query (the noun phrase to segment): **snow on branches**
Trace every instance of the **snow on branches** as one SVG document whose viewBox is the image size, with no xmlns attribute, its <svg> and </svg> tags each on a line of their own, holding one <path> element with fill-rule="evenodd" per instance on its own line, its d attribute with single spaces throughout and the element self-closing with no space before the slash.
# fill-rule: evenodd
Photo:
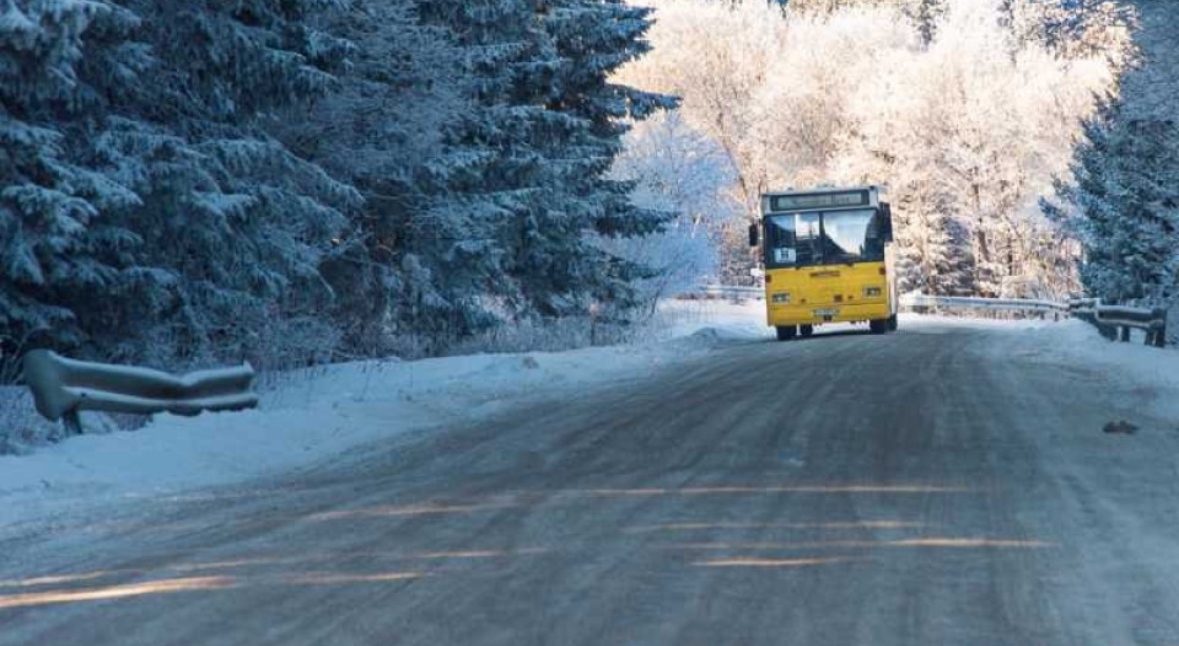
<svg viewBox="0 0 1179 646">
<path fill-rule="evenodd" d="M 1106 0 L 1087 0 L 1076 12 L 1046 11 L 1046 3 L 1029 0 L 901 0 L 768 3 L 758 0 L 718 3 L 705 0 L 647 0 L 656 10 L 652 55 L 622 70 L 619 80 L 682 96 L 685 122 L 711 137 L 730 159 L 737 173 L 730 191 L 754 218 L 759 194 L 767 190 L 830 184 L 878 183 L 886 185 L 897 218 L 904 287 L 948 294 L 1055 296 L 1077 288 L 1071 246 L 1061 243 L 1064 234 L 1039 214 L 1037 199 L 1051 192 L 1053 178 L 1065 172 L 1083 120 L 1094 111 L 1094 95 L 1110 89 L 1128 56 L 1131 17 Z M 748 267 L 731 269 L 730 280 L 740 280 Z"/>
</svg>

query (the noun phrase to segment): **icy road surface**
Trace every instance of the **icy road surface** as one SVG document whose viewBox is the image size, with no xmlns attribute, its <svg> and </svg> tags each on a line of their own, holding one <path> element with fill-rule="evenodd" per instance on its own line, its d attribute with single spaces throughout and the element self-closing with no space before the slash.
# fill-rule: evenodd
<svg viewBox="0 0 1179 646">
<path fill-rule="evenodd" d="M 1159 645 L 1179 643 L 1179 416 L 1175 416 L 1175 356 L 1144 348 L 1104 345 L 1074 323 L 1030 329 L 1017 325 L 909 321 L 895 336 L 837 335 L 783 344 L 755 338 L 725 340 L 624 383 L 500 409 L 435 432 L 401 436 L 286 475 L 123 507 L 104 518 L 70 522 L 0 539 L 0 645 L 330 644 L 677 645 Z M 1102 433 L 1116 419 L 1138 426 L 1133 435 Z"/>
</svg>

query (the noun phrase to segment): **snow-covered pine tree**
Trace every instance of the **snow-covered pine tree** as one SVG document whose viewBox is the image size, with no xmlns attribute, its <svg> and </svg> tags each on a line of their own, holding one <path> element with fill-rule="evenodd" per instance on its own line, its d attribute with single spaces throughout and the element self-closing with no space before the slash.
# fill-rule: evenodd
<svg viewBox="0 0 1179 646">
<path fill-rule="evenodd" d="M 647 275 L 650 269 L 603 250 L 584 234 L 590 232 L 612 238 L 626 238 L 656 233 L 672 215 L 642 207 L 629 200 L 633 183 L 610 178 L 608 173 L 621 148 L 621 138 L 629 128 L 627 119 L 643 119 L 656 110 L 672 108 L 677 103 L 671 98 L 608 82 L 608 78 L 620 67 L 649 51 L 644 35 L 650 26 L 651 9 L 628 6 L 620 0 L 555 0 L 539 3 L 538 9 L 555 54 L 555 67 L 533 68 L 524 79 L 534 98 L 546 108 L 544 128 L 536 142 L 548 174 L 548 200 L 527 223 L 528 233 L 511 271 L 518 276 L 535 309 L 546 317 L 584 313 L 592 303 L 613 316 L 623 316 L 635 304 L 632 282 Z"/>
<path fill-rule="evenodd" d="M 586 238 L 587 231 L 607 235 L 639 235 L 656 229 L 664 216 L 636 207 L 626 198 L 630 185 L 605 177 L 626 127 L 617 122 L 627 116 L 640 117 L 670 100 L 607 83 L 606 77 L 614 68 L 646 51 L 642 36 L 648 24 L 648 11 L 606 1 L 422 0 L 419 11 L 425 23 L 446 28 L 464 51 L 475 109 L 449 130 L 447 158 L 430 168 L 435 198 L 426 210 L 412 214 L 405 234 L 402 270 L 408 307 L 400 315 L 405 324 L 434 336 L 466 334 L 511 320 L 584 314 L 596 303 L 624 308 L 628 304 L 627 281 L 641 273 L 634 264 L 606 254 Z"/>
<path fill-rule="evenodd" d="M 132 79 L 118 79 L 119 67 L 91 65 L 92 75 L 105 79 L 103 133 L 95 140 L 90 162 L 134 189 L 141 202 L 106 214 L 109 219 L 135 235 L 136 250 L 119 256 L 119 266 L 141 278 L 136 288 L 83 308 L 90 337 L 104 352 L 168 363 L 249 358 L 256 362 L 309 360 L 309 354 L 331 349 L 333 334 L 319 314 L 333 296 L 319 272 L 345 219 L 342 212 L 358 202 L 356 191 L 294 155 L 259 127 L 264 117 L 327 91 L 348 50 L 347 44 L 309 28 L 309 18 L 325 4 L 322 0 L 296 0 L 279 4 L 265 1 L 127 0 L 123 5 L 139 17 L 135 34 L 154 61 Z"/>
<path fill-rule="evenodd" d="M 406 285 L 401 269 L 410 218 L 433 202 L 444 204 L 449 194 L 429 179 L 427 170 L 446 161 L 442 135 L 469 107 L 463 94 L 470 80 L 462 67 L 459 51 L 443 28 L 420 25 L 416 0 L 354 0 L 324 14 L 317 26 L 354 44 L 351 67 L 341 75 L 339 86 L 322 99 L 287 111 L 267 126 L 300 156 L 321 164 L 331 175 L 356 186 L 365 198 L 363 206 L 351 213 L 351 221 L 334 254 L 322 268 L 326 278 L 337 289 L 336 314 L 350 352 L 365 355 L 395 350 L 396 335 L 413 329 L 391 329 L 388 323 L 391 313 L 395 321 L 408 304 L 398 298 Z"/>
<path fill-rule="evenodd" d="M 295 157 L 256 126 L 261 116 L 326 90 L 333 79 L 327 71 L 341 63 L 347 45 L 306 28 L 306 18 L 323 0 L 299 0 L 277 4 L 261 1 L 151 1 L 4 0 L 0 2 L 0 132 L 5 144 L 0 159 L 0 253 L 5 289 L 0 292 L 0 318 L 9 344 L 18 344 L 34 329 L 46 329 L 54 340 L 74 352 L 120 360 L 147 360 L 156 364 L 212 359 L 257 358 L 262 346 L 289 343 L 300 325 L 330 346 L 331 333 L 317 322 L 315 309 L 332 295 L 317 272 L 356 192 Z"/>
<path fill-rule="evenodd" d="M 1095 117 L 1085 124 L 1084 139 L 1075 151 L 1071 182 L 1058 182 L 1058 202 L 1042 205 L 1051 217 L 1069 218 L 1079 233 L 1085 251 L 1080 273 L 1088 293 L 1116 303 L 1134 300 L 1165 301 L 1179 296 L 1179 128 L 1171 121 L 1124 119 L 1119 99 L 1106 99 Z"/>
<path fill-rule="evenodd" d="M 544 40 L 534 6 L 521 0 L 419 0 L 418 11 L 422 24 L 442 30 L 458 50 L 462 68 L 458 89 L 469 106 L 444 128 L 444 154 L 426 165 L 418 182 L 417 201 L 400 203 L 403 220 L 397 230 L 393 259 L 399 280 L 391 318 L 396 330 L 414 335 L 425 352 L 438 352 L 452 339 L 489 329 L 530 314 L 518 282 L 506 270 L 512 244 L 521 237 L 519 222 L 534 208 L 543 171 L 532 148 L 533 127 L 545 110 L 518 97 L 516 86 L 528 67 L 545 65 Z"/>
<path fill-rule="evenodd" d="M 958 207 L 952 194 L 932 181 L 915 180 L 908 184 L 897 186 L 896 194 L 901 198 L 893 208 L 896 225 L 899 260 L 899 286 L 902 291 L 916 290 L 926 294 L 943 295 L 972 295 L 972 262 L 970 232 L 962 218 L 954 216 Z"/>
<path fill-rule="evenodd" d="M 13 362 L 35 330 L 51 329 L 57 342 L 68 347 L 84 341 L 87 329 L 78 316 L 86 305 L 131 287 L 135 277 L 117 267 L 117 255 L 135 244 L 135 236 L 108 219 L 109 211 L 136 206 L 140 199 L 118 181 L 86 165 L 90 129 L 87 124 L 101 107 L 102 86 L 86 75 L 86 67 L 100 62 L 85 60 L 90 53 L 111 67 L 107 74 L 129 76 L 146 64 L 146 56 L 126 37 L 135 24 L 134 17 L 111 3 L 95 1 L 43 0 L 35 2 L 0 1 L 0 287 L 0 362 Z M 102 52 L 87 51 L 83 38 L 104 42 Z"/>
</svg>

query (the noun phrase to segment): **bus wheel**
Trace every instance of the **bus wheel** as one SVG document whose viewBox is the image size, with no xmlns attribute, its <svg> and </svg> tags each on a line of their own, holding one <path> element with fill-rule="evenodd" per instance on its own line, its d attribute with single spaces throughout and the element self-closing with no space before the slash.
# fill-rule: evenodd
<svg viewBox="0 0 1179 646">
<path fill-rule="evenodd" d="M 801 325 L 800 328 L 800 333 L 802 337 L 809 337 L 813 335 L 814 329 L 813 325 Z"/>
<path fill-rule="evenodd" d="M 877 319 L 869 321 L 870 331 L 874 334 L 882 334 L 888 331 L 889 327 L 889 319 Z"/>
<path fill-rule="evenodd" d="M 776 326 L 777 338 L 780 341 L 785 341 L 794 339 L 797 333 L 797 326 Z"/>
<path fill-rule="evenodd" d="M 896 331 L 898 328 L 898 318 L 896 314 L 894 314 L 889 317 L 888 322 L 888 331 Z"/>
</svg>

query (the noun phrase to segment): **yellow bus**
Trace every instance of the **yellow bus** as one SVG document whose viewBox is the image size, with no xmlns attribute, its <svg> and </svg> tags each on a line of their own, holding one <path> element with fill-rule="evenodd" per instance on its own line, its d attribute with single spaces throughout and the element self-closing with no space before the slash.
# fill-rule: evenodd
<svg viewBox="0 0 1179 646">
<path fill-rule="evenodd" d="M 816 326 L 834 322 L 868 323 L 872 332 L 879 335 L 897 328 L 897 298 L 892 246 L 891 207 L 880 199 L 881 190 L 876 185 L 850 188 L 763 194 L 761 202 L 762 219 L 760 224 L 751 225 L 749 233 L 751 247 L 761 246 L 764 269 L 767 324 L 775 328 L 779 340 L 790 340 L 799 335 L 810 336 Z"/>
</svg>

